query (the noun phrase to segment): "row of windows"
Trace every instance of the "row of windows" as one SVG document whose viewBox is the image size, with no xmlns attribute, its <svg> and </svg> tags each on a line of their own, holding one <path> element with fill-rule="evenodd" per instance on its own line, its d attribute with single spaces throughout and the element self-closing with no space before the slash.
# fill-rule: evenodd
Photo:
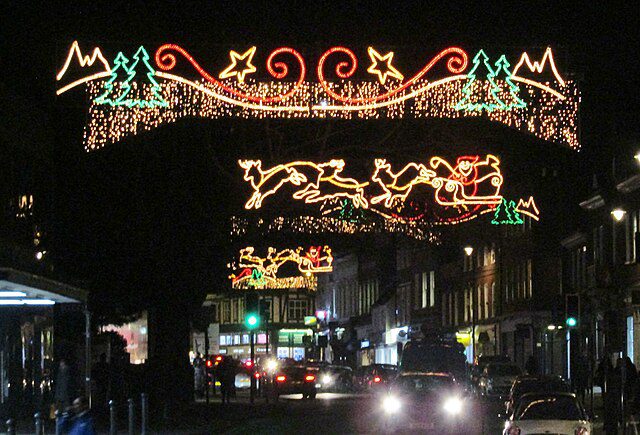
<svg viewBox="0 0 640 435">
<path fill-rule="evenodd" d="M 213 304 L 214 318 L 222 324 L 226 324 L 243 323 L 245 314 L 244 299 L 239 298 L 229 299 Z M 289 299 L 286 307 L 287 321 L 303 321 L 304 317 L 310 315 L 311 306 L 308 299 Z M 267 305 L 267 309 L 270 314 L 271 321 L 284 321 L 273 309 L 273 302 L 270 298 L 261 300 Z"/>
<path fill-rule="evenodd" d="M 488 266 L 496 263 L 496 252 L 495 247 L 491 246 L 491 247 L 486 246 L 479 249 L 475 249 L 472 255 L 464 255 L 464 271 L 470 271 L 477 268 Z"/>
<path fill-rule="evenodd" d="M 367 314 L 371 311 L 371 307 L 379 297 L 379 287 L 377 279 L 371 279 L 360 283 L 353 281 L 345 281 L 341 282 L 337 289 L 337 312 L 340 317 L 346 317 L 357 316 Z"/>
<path fill-rule="evenodd" d="M 528 259 L 515 265 L 507 266 L 505 269 L 505 290 L 503 296 L 504 301 L 507 302 L 514 301 L 518 299 L 528 299 L 532 297 L 532 260 Z"/>
</svg>

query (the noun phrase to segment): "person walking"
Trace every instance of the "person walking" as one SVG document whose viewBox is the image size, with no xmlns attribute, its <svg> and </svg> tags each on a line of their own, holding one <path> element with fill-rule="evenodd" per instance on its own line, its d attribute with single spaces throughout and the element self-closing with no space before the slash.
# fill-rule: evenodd
<svg viewBox="0 0 640 435">
<path fill-rule="evenodd" d="M 60 359 L 54 382 L 55 382 L 55 391 L 54 396 L 56 404 L 56 408 L 59 410 L 63 410 L 69 407 L 71 398 L 71 369 L 66 360 L 64 359 Z"/>
<path fill-rule="evenodd" d="M 57 423 L 57 432 L 70 435 L 95 435 L 95 431 L 93 419 L 90 413 L 88 401 L 85 397 L 77 397 L 74 401 L 72 406 L 67 408 L 62 416 Z"/>
<path fill-rule="evenodd" d="M 235 371 L 233 365 L 233 358 L 229 356 L 225 356 L 218 366 L 218 370 L 219 378 L 221 385 L 220 392 L 221 390 L 222 403 L 229 403 L 232 392 L 232 386 L 230 381 L 231 375 Z M 236 375 L 233 375 L 234 380 Z"/>
</svg>

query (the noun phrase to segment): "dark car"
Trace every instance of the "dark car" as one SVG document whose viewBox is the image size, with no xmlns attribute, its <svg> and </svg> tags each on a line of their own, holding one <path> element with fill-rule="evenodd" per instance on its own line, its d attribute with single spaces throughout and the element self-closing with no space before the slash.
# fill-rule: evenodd
<svg viewBox="0 0 640 435">
<path fill-rule="evenodd" d="M 405 344 L 399 365 L 399 373 L 408 372 L 432 372 L 451 373 L 460 383 L 468 381 L 468 371 L 466 361 L 466 357 L 463 352 L 464 348 L 458 343 L 451 343 L 414 340 Z"/>
<path fill-rule="evenodd" d="M 327 391 L 344 392 L 348 392 L 353 389 L 354 379 L 353 371 L 349 366 L 329 365 L 321 366 L 319 370 L 318 383 L 321 389 Z"/>
<path fill-rule="evenodd" d="M 316 399 L 319 370 L 317 367 L 310 367 L 303 365 L 294 365 L 281 368 L 276 374 L 274 378 L 274 391 L 276 398 L 283 394 L 302 394 L 304 398 Z"/>
<path fill-rule="evenodd" d="M 389 364 L 372 364 L 372 365 L 360 367 L 356 372 L 355 376 L 355 385 L 360 390 L 369 390 L 373 391 L 380 390 L 385 390 L 388 386 L 389 382 L 393 380 L 397 374 L 397 366 Z"/>
<path fill-rule="evenodd" d="M 471 381 L 474 386 L 477 387 L 480 378 L 486 366 L 492 363 L 503 363 L 508 364 L 512 361 L 508 357 L 499 355 L 484 355 L 479 357 L 478 357 L 476 362 L 471 368 Z"/>
<path fill-rule="evenodd" d="M 506 411 L 506 417 L 510 416 L 517 407 L 520 400 L 525 394 L 534 393 L 542 393 L 546 392 L 550 393 L 557 392 L 571 392 L 571 386 L 559 376 L 555 375 L 539 375 L 537 376 L 527 375 L 517 377 L 514 382 L 505 403 Z"/>
<path fill-rule="evenodd" d="M 510 390 L 516 378 L 522 374 L 522 369 L 517 365 L 510 363 L 490 363 L 485 368 L 478 382 L 478 389 L 481 394 L 487 397 L 506 397 Z"/>
<path fill-rule="evenodd" d="M 465 415 L 470 415 L 468 411 L 469 401 L 464 389 L 450 373 L 402 372 L 390 384 L 389 392 L 383 396 L 381 405 L 383 418 L 383 430 L 388 431 L 406 431 L 442 433 L 450 432 L 457 433 L 466 433 L 464 429 L 467 423 Z"/>
</svg>

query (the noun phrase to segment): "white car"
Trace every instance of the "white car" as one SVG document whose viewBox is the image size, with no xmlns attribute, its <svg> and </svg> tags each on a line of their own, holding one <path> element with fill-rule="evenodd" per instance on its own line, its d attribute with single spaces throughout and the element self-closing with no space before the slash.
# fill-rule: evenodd
<svg viewBox="0 0 640 435">
<path fill-rule="evenodd" d="M 592 434 L 592 426 L 587 413 L 574 394 L 568 393 L 531 393 L 523 396 L 518 407 L 512 416 L 505 424 L 503 435 L 518 435 L 551 433 L 555 434 L 588 435 Z"/>
</svg>

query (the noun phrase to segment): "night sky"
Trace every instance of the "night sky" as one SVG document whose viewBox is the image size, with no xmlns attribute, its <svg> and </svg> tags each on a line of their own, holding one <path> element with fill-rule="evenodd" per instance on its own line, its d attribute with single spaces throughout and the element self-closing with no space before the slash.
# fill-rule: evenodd
<svg viewBox="0 0 640 435">
<path fill-rule="evenodd" d="M 2 93 L 4 101 L 2 128 L 12 139 L 5 137 L 1 156 L 29 167 L 15 152 L 33 156 L 51 153 L 37 167 L 33 176 L 26 169 L 21 183 L 31 187 L 36 179 L 47 179 L 47 186 L 40 185 L 32 189 L 54 192 L 47 204 L 57 269 L 61 275 L 80 279 L 95 291 L 95 304 L 124 299 L 125 312 L 148 303 L 155 298 L 184 299 L 195 305 L 206 291 L 219 291 L 225 268 L 226 218 L 237 204 L 232 191 L 210 186 L 224 186 L 228 160 L 219 151 L 235 141 L 242 141 L 245 147 L 229 153 L 265 152 L 263 137 L 276 138 L 289 153 L 315 150 L 323 125 L 275 122 L 266 127 L 257 122 L 186 121 L 139 136 L 90 155 L 82 150 L 82 130 L 85 118 L 83 100 L 55 99 L 54 77 L 72 40 L 78 39 L 84 46 L 142 44 L 154 47 L 170 41 L 190 47 L 217 47 L 226 50 L 256 45 L 304 47 L 316 52 L 337 44 L 353 47 L 380 46 L 417 53 L 424 47 L 429 54 L 453 44 L 473 51 L 481 48 L 514 49 L 553 46 L 563 69 L 580 80 L 583 98 L 582 114 L 583 168 L 597 167 L 610 152 L 639 147 L 640 9 L 634 2 L 517 2 L 518 6 L 486 7 L 487 2 L 325 2 L 321 1 L 261 2 L 180 2 L 154 7 L 150 1 L 14 2 L 3 5 L 1 32 Z M 401 122 L 379 122 L 372 125 L 391 146 L 401 138 L 434 137 L 433 132 L 423 132 L 410 122 L 406 133 L 381 134 L 403 129 Z M 329 144 L 336 147 L 345 138 L 352 140 L 369 132 L 368 124 L 334 123 Z"/>
</svg>

